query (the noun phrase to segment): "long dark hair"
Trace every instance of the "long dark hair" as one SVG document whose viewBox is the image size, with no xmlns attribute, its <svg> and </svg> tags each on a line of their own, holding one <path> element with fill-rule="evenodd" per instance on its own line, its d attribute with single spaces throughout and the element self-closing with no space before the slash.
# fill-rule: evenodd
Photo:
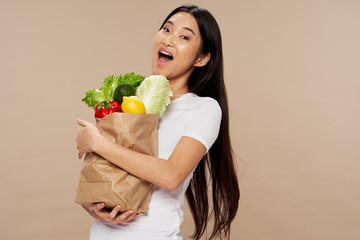
<svg viewBox="0 0 360 240">
<path fill-rule="evenodd" d="M 220 127 L 219 135 L 217 139 L 194 171 L 194 175 L 186 192 L 186 197 L 193 216 L 196 228 L 192 238 L 199 240 L 205 231 L 210 218 L 214 217 L 214 227 L 209 239 L 220 238 L 230 238 L 230 225 L 236 214 L 239 204 L 240 192 L 233 159 L 233 151 L 231 145 L 229 130 L 229 114 L 226 90 L 224 81 L 222 43 L 220 29 L 214 17 L 205 9 L 193 5 L 178 7 L 169 14 L 162 24 L 161 29 L 171 16 L 179 12 L 185 12 L 191 14 L 196 19 L 202 39 L 202 43 L 200 53 L 205 54 L 210 53 L 210 59 L 206 66 L 195 68 L 188 80 L 189 91 L 195 93 L 200 96 L 208 96 L 217 100 L 222 110 L 222 119 Z M 207 178 L 211 179 L 212 201 L 213 210 L 209 213 L 208 185 Z M 206 175 L 208 170 L 209 176 Z"/>
</svg>

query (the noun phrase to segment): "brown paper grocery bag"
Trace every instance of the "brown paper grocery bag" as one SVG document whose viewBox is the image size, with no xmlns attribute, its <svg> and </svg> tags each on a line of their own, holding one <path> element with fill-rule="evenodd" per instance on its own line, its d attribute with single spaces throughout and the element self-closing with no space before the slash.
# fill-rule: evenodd
<svg viewBox="0 0 360 240">
<path fill-rule="evenodd" d="M 107 208 L 112 208 L 117 205 L 121 205 L 121 212 L 129 210 L 138 210 L 142 213 L 147 213 L 150 198 L 152 190 L 152 184 L 126 172 L 126 171 L 109 162 L 96 153 L 87 153 L 80 174 L 79 182 L 77 188 L 75 202 L 82 204 L 104 202 Z M 139 114 L 117 113 L 113 113 L 97 120 L 97 126 L 104 137 L 134 151 L 153 156 L 157 156 L 157 148 L 158 140 L 157 131 L 159 120 L 159 116 L 155 114 Z"/>
</svg>

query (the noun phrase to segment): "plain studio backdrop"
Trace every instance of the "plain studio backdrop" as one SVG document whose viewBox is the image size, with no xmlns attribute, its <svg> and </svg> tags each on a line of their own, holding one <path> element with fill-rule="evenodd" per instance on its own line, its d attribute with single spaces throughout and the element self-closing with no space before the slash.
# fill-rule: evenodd
<svg viewBox="0 0 360 240">
<path fill-rule="evenodd" d="M 237 162 L 242 195 L 238 214 L 232 226 L 232 239 L 239 240 L 351 240 L 360 239 L 360 179 L 358 174 L 360 167 L 360 107 L 360 0 L 264 0 L 204 1 L 191 2 L 210 10 L 218 21 L 222 31 L 225 62 L 225 75 L 230 105 L 231 135 Z M 87 239 L 92 219 L 80 206 L 73 202 L 82 161 L 77 158 L 75 137 L 77 131 L 76 118 L 82 118 L 94 122 L 93 113 L 81 100 L 87 90 L 100 87 L 106 76 L 131 72 L 151 76 L 152 48 L 153 39 L 162 21 L 171 10 L 188 1 L 107 1 L 0 0 L 0 5 L 1 153 L 0 180 L 0 238 L 8 240 L 70 239 Z M 184 239 L 188 239 L 193 230 L 192 218 L 185 205 L 185 220 L 182 226 Z"/>
</svg>

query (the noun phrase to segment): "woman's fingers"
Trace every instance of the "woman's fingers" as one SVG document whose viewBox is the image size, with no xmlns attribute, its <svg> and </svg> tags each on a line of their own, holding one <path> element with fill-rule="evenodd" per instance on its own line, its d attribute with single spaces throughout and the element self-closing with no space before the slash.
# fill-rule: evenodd
<svg viewBox="0 0 360 240">
<path fill-rule="evenodd" d="M 137 212 L 134 212 L 126 218 L 126 222 L 129 222 L 136 218 L 138 215 L 139 217 L 139 212 L 135 211 Z"/>
<path fill-rule="evenodd" d="M 105 206 L 105 204 L 103 203 L 99 203 L 94 206 L 99 210 L 103 209 Z"/>
<path fill-rule="evenodd" d="M 84 120 L 78 119 L 77 121 L 78 125 L 84 127 L 84 128 L 87 127 L 93 128 L 97 129 L 95 125 L 94 124 Z"/>
<path fill-rule="evenodd" d="M 92 206 L 90 210 L 90 214 L 94 216 L 95 218 L 108 223 L 115 224 L 130 222 L 131 221 L 139 215 L 138 211 L 134 211 L 130 210 L 123 213 L 119 214 L 121 207 L 118 205 L 113 208 L 111 212 L 108 212 L 104 209 L 105 205 L 104 203 L 100 203 Z"/>
<path fill-rule="evenodd" d="M 109 215 L 110 217 L 110 218 L 114 219 L 117 215 L 120 209 L 120 206 L 118 205 L 114 207 L 112 211 L 111 211 Z"/>
<path fill-rule="evenodd" d="M 103 207 L 106 206 L 102 203 L 97 203 L 99 204 L 94 204 L 90 206 L 89 205 L 87 206 L 83 205 L 88 211 L 90 215 L 97 219 L 102 220 L 104 213 Z"/>
<path fill-rule="evenodd" d="M 83 126 L 81 127 L 85 127 L 89 125 L 90 123 L 84 120 L 78 119 L 77 120 L 78 125 Z"/>
<path fill-rule="evenodd" d="M 105 206 L 105 204 L 103 203 L 97 203 L 99 204 L 94 204 L 90 209 L 91 213 L 93 213 L 97 215 L 98 216 L 99 216 L 104 213 L 105 210 L 103 209 Z"/>
<path fill-rule="evenodd" d="M 80 151 L 79 151 L 78 155 L 79 159 L 83 159 L 82 158 L 85 153 L 84 153 Z"/>
<path fill-rule="evenodd" d="M 76 121 L 79 125 L 83 127 L 77 133 L 76 139 L 75 139 L 77 143 L 77 147 L 79 151 L 78 156 L 80 160 L 86 152 L 93 152 L 94 147 L 98 144 L 101 139 L 102 136 L 98 128 L 93 124 L 89 122 L 80 119 Z"/>
<path fill-rule="evenodd" d="M 138 212 L 136 210 L 135 212 L 131 210 L 127 211 L 118 216 L 117 215 L 116 222 L 121 223 L 123 223 L 128 222 L 132 220 L 137 216 Z"/>
</svg>

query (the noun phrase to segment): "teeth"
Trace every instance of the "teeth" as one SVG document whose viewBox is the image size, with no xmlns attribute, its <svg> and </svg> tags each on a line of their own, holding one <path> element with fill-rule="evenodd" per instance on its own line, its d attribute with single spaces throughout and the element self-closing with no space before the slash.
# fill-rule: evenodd
<svg viewBox="0 0 360 240">
<path fill-rule="evenodd" d="M 170 57 L 172 57 L 171 54 L 168 53 L 164 51 L 161 51 L 159 52 Z"/>
</svg>

